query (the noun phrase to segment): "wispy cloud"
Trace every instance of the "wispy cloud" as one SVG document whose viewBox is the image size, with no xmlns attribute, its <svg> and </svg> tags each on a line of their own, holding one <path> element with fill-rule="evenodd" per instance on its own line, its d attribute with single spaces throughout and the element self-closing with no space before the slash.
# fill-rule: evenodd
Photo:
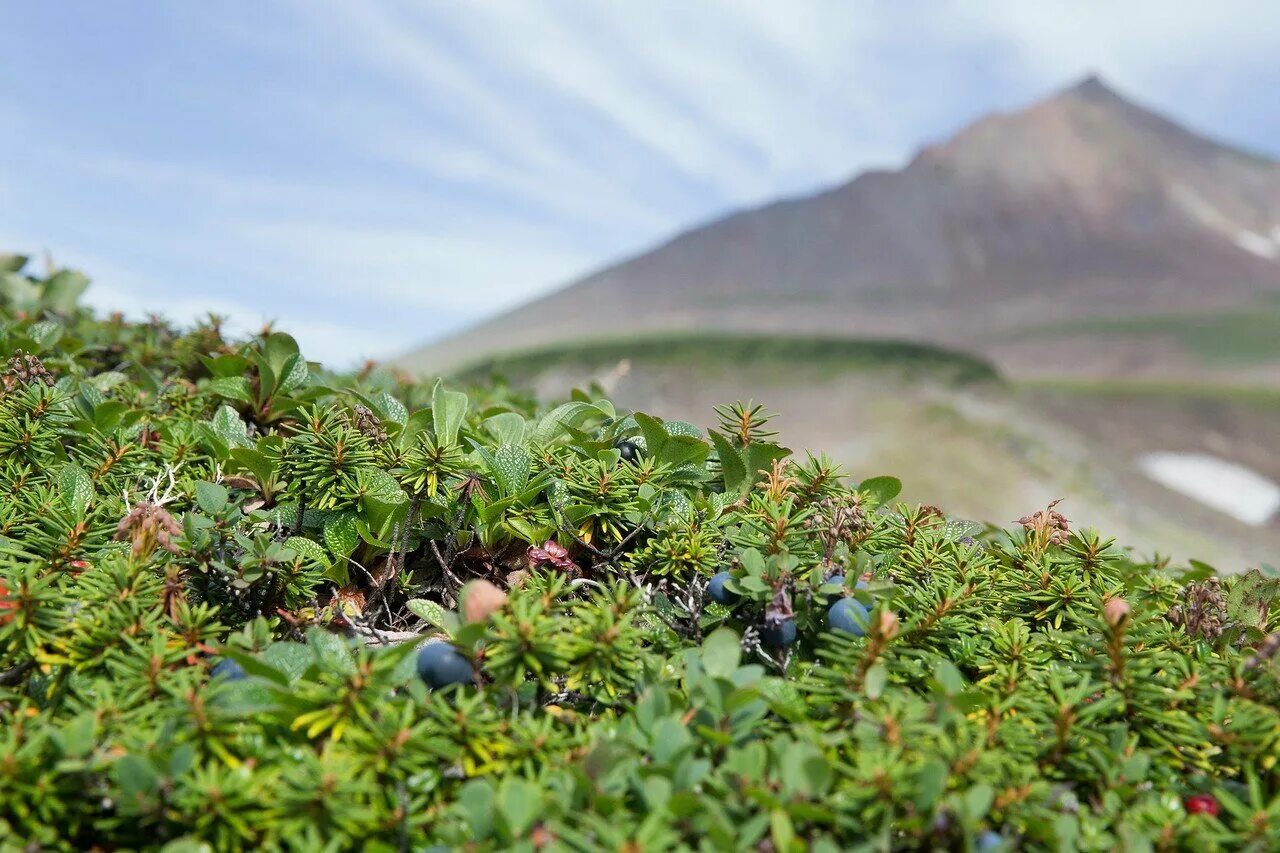
<svg viewBox="0 0 1280 853">
<path fill-rule="evenodd" d="M 190 317 L 217 308 L 254 323 L 266 316 L 299 330 L 314 355 L 332 360 L 388 354 L 516 303 L 689 225 L 740 206 L 815 190 L 869 166 L 891 166 L 984 111 L 1012 107 L 1095 69 L 1140 98 L 1254 148 L 1277 151 L 1280 5 L 1249 0 L 1229 5 L 996 0 L 990 3 L 721 0 L 599 4 L 578 0 L 423 4 L 399 0 L 167 5 L 145 15 L 119 0 L 68 11 L 55 4 L 30 4 L 9 15 L 0 38 L 0 75 L 22 83 L 1 93 L 0 238 L 26 251 L 47 247 L 97 274 L 97 303 Z"/>
</svg>

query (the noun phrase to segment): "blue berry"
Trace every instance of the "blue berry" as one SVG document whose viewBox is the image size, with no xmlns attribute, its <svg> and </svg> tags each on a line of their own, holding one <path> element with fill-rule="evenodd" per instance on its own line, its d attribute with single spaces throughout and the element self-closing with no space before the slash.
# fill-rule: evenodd
<svg viewBox="0 0 1280 853">
<path fill-rule="evenodd" d="M 639 447 L 635 442 L 625 440 L 618 442 L 614 447 L 619 451 L 622 461 L 635 461 L 639 456 Z"/>
<path fill-rule="evenodd" d="M 211 668 L 210 674 L 211 678 L 220 678 L 229 681 L 234 681 L 243 679 L 247 677 L 247 673 L 239 663 L 229 658 L 224 658 Z"/>
<path fill-rule="evenodd" d="M 777 648 L 788 646 L 796 642 L 797 636 L 797 630 L 794 618 L 788 618 L 776 623 L 767 623 L 761 633 L 761 641 L 766 645 Z"/>
<path fill-rule="evenodd" d="M 990 851 L 998 849 L 1004 842 L 1003 836 L 992 830 L 986 830 L 977 837 L 975 846 L 978 851 Z"/>
<path fill-rule="evenodd" d="M 824 585 L 837 584 L 843 588 L 845 581 L 845 574 L 836 574 L 822 582 Z M 843 592 L 837 592 L 829 597 L 829 601 L 835 601 Z"/>
<path fill-rule="evenodd" d="M 834 631 L 841 631 L 861 637 L 865 635 L 868 622 L 868 613 L 867 608 L 855 599 L 846 597 L 838 600 L 830 608 L 828 614 L 828 621 L 830 628 Z"/>
<path fill-rule="evenodd" d="M 725 587 L 725 583 L 733 576 L 727 571 L 722 571 L 713 576 L 708 584 L 707 593 L 712 600 L 722 605 L 732 605 L 738 601 L 739 596 Z"/>
<path fill-rule="evenodd" d="M 473 679 L 473 671 L 470 661 L 453 646 L 443 642 L 430 642 L 422 647 L 418 654 L 417 665 L 418 674 L 429 687 L 437 689 L 456 684 L 470 684 Z"/>
<path fill-rule="evenodd" d="M 842 588 L 845 586 L 846 576 L 841 573 L 833 576 L 824 581 L 824 584 L 839 584 Z M 858 590 L 869 590 L 869 585 L 866 580 L 859 578 L 853 587 Z M 842 591 L 831 596 L 829 600 L 834 603 L 840 595 L 844 594 Z"/>
</svg>

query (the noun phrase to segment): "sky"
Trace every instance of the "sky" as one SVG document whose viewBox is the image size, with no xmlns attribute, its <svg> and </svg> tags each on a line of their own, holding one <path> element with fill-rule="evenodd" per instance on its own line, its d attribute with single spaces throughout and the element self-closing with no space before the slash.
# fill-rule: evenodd
<svg viewBox="0 0 1280 853">
<path fill-rule="evenodd" d="M 0 247 L 81 268 L 95 278 L 87 299 L 96 307 L 141 316 L 154 311 L 185 322 L 214 310 L 245 329 L 271 318 L 298 337 L 307 356 L 337 365 L 390 357 L 522 302 L 728 211 L 829 187 L 868 167 L 900 167 L 918 147 L 945 138 L 985 112 L 1017 108 L 1094 71 L 1120 91 L 1214 137 L 1272 156 L 1280 153 L 1280 3 L 1056 0 L 842 2 L 729 0 L 383 2 L 379 0 L 229 0 L 217 3 L 36 3 L 0 0 Z"/>
</svg>

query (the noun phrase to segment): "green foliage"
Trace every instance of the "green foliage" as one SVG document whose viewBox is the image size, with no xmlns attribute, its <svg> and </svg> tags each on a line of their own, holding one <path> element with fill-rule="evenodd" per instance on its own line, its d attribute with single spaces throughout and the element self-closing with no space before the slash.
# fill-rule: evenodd
<svg viewBox="0 0 1280 853">
<path fill-rule="evenodd" d="M 750 402 L 721 408 L 714 430 L 617 409 L 585 394 L 546 408 L 495 384 L 462 390 L 407 382 L 377 368 L 342 377 L 305 362 L 287 334 L 226 340 L 215 317 L 191 330 L 95 318 L 76 304 L 84 277 L 64 271 L 39 278 L 8 258 L 0 262 L 0 340 L 11 355 L 0 396 L 0 851 L 15 849 L 778 849 L 1275 849 L 1280 843 L 1278 579 L 1268 570 L 1218 578 L 1210 567 L 1145 560 L 1046 507 L 1005 532 L 895 502 L 902 484 L 887 475 L 852 480 L 824 456 L 797 459 L 774 441 L 767 412 Z M 421 648 L 448 652 L 456 673 L 435 691 L 416 672 Z M 840 598 L 855 616 L 853 633 L 834 628 L 828 612 Z M 795 643 L 769 645 L 769 626 L 795 625 Z M 724 571 L 724 595 L 707 596 L 708 578 Z"/>
</svg>

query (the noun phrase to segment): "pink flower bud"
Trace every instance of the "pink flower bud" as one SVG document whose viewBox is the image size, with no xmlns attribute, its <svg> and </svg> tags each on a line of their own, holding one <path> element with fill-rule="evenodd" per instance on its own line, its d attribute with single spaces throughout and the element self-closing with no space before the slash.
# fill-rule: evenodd
<svg viewBox="0 0 1280 853">
<path fill-rule="evenodd" d="M 1130 606 L 1123 598 L 1113 598 L 1106 602 L 1103 609 L 1103 615 L 1106 622 L 1113 627 L 1117 626 L 1128 617 L 1130 610 Z"/>
</svg>

